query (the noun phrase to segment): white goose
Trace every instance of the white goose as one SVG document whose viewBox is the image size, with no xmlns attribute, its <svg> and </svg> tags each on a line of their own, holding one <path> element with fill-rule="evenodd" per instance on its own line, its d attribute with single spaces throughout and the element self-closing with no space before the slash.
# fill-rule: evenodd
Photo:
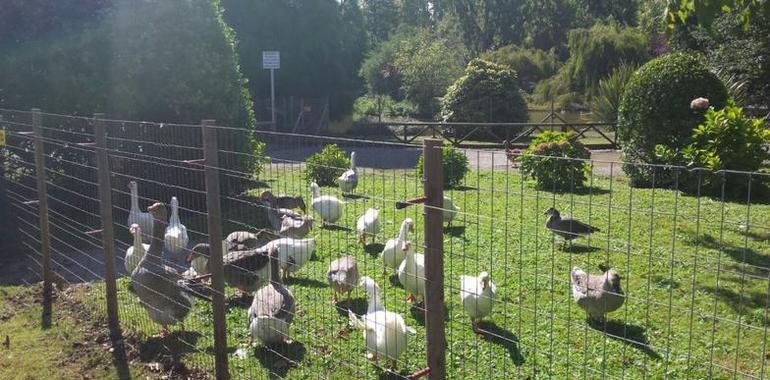
<svg viewBox="0 0 770 380">
<path fill-rule="evenodd" d="M 355 161 L 356 153 L 351 151 L 350 158 L 350 168 L 344 172 L 341 176 L 336 179 L 336 181 L 340 189 L 343 194 L 347 194 L 353 191 L 357 186 L 358 182 L 358 178 L 356 166 L 356 159 Z"/>
<path fill-rule="evenodd" d="M 153 218 L 151 214 L 147 212 L 142 212 L 139 206 L 138 185 L 136 181 L 130 181 L 128 185 L 131 196 L 131 204 L 127 222 L 127 226 L 131 226 L 135 224 L 139 225 L 141 231 L 143 231 L 142 237 L 142 241 L 149 244 L 152 238 L 151 233 L 153 229 Z"/>
<path fill-rule="evenodd" d="M 172 211 L 168 226 L 165 232 L 164 238 L 165 242 L 165 247 L 168 252 L 172 254 L 178 254 L 187 248 L 189 240 L 186 227 L 180 222 L 179 213 L 179 203 L 177 197 L 171 197 L 171 207 Z"/>
<path fill-rule="evenodd" d="M 399 266 L 398 271 L 398 275 L 399 281 L 408 293 L 407 301 L 412 302 L 416 301 L 419 303 L 424 299 L 425 293 L 425 258 L 424 254 L 416 254 L 412 242 L 406 242 L 406 256 Z"/>
<path fill-rule="evenodd" d="M 406 325 L 403 316 L 397 313 L 385 310 L 380 297 L 380 287 L 369 277 L 362 277 L 359 285 L 366 291 L 369 298 L 367 313 L 359 318 L 352 311 L 348 310 L 350 325 L 363 331 L 364 338 L 367 350 L 367 359 L 375 361 L 381 357 L 389 360 L 392 368 L 396 367 L 397 361 L 406 349 L 408 344 L 408 334 L 415 334 L 417 330 Z"/>
<path fill-rule="evenodd" d="M 414 221 L 410 218 L 406 218 L 402 223 L 400 228 L 398 237 L 389 239 L 386 243 L 380 256 L 385 266 L 383 268 L 383 274 L 388 266 L 396 271 L 400 264 L 404 259 L 407 251 L 405 245 L 408 240 L 408 233 L 414 231 Z"/>
<path fill-rule="evenodd" d="M 309 261 L 316 247 L 315 239 L 311 238 L 307 239 L 303 239 L 281 238 L 268 243 L 269 247 L 276 247 L 280 266 L 283 271 L 284 280 L 289 278 L 290 273 L 298 271 Z"/>
<path fill-rule="evenodd" d="M 333 196 L 322 196 L 320 192 L 320 187 L 314 182 L 309 186 L 313 196 L 312 207 L 321 217 L 324 223 L 333 223 L 339 220 L 343 213 L 343 208 L 344 202 Z"/>
<path fill-rule="evenodd" d="M 358 243 L 366 244 L 366 240 L 367 236 L 372 236 L 372 241 L 376 241 L 376 235 L 379 233 L 381 225 L 379 218 L 380 210 L 372 208 L 369 208 L 365 213 L 365 214 L 358 218 L 356 226 L 358 237 Z"/>
<path fill-rule="evenodd" d="M 491 281 L 488 272 L 481 272 L 478 277 L 472 276 L 460 275 L 460 281 L 461 289 L 460 296 L 464 311 L 471 318 L 474 331 L 478 332 L 478 324 L 481 319 L 491 314 L 496 298 L 496 287 Z"/>
<path fill-rule="evenodd" d="M 144 256 L 149 248 L 149 244 L 142 244 L 142 235 L 141 227 L 137 224 L 133 224 L 129 229 L 130 232 L 134 237 L 132 246 L 127 249 L 124 260 L 124 267 L 129 275 L 132 273 Z"/>
</svg>

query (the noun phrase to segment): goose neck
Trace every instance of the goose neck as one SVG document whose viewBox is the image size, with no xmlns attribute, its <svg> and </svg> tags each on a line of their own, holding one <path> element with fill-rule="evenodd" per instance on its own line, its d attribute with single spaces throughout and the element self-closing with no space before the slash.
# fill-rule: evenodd
<svg viewBox="0 0 770 380">
<path fill-rule="evenodd" d="M 402 223 L 399 233 L 398 238 L 401 241 L 406 241 L 408 236 L 408 229 L 409 227 L 407 223 Z"/>
<path fill-rule="evenodd" d="M 150 267 L 155 271 L 160 271 L 162 267 L 162 257 L 164 242 L 165 226 L 162 220 L 153 218 L 153 231 L 152 240 L 148 249 L 140 265 L 144 265 L 146 267 Z"/>
<path fill-rule="evenodd" d="M 269 262 L 268 262 L 270 273 L 270 279 L 271 283 L 276 283 L 281 284 L 281 279 L 279 271 L 279 265 L 278 261 L 277 254 L 269 251 Z"/>
<path fill-rule="evenodd" d="M 356 158 L 355 153 L 352 153 L 351 156 L 351 162 L 350 169 L 352 170 L 356 170 Z"/>
<path fill-rule="evenodd" d="M 381 298 L 378 292 L 374 291 L 369 293 L 369 304 L 368 306 L 367 313 L 372 313 L 377 311 L 384 310 L 384 306 L 383 306 Z"/>
<path fill-rule="evenodd" d="M 130 189 L 131 199 L 131 211 L 134 212 L 139 212 L 139 210 L 138 191 L 136 187 L 132 186 Z"/>
</svg>

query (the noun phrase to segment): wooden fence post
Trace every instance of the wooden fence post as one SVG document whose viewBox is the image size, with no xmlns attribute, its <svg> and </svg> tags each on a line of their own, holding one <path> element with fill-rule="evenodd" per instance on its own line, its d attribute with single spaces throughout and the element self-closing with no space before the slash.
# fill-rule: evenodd
<svg viewBox="0 0 770 380">
<path fill-rule="evenodd" d="M 51 323 L 52 305 L 52 272 L 50 250 L 50 238 L 47 187 L 46 180 L 45 163 L 42 118 L 42 112 L 38 109 L 32 108 L 32 121 L 34 134 L 35 156 L 35 163 L 37 178 L 38 206 L 40 230 L 40 236 L 42 260 L 43 294 L 43 304 L 42 327 L 49 328 Z"/>
<path fill-rule="evenodd" d="M 98 193 L 100 204 L 101 230 L 104 256 L 104 262 L 108 323 L 111 337 L 114 343 L 122 338 L 122 334 L 120 330 L 116 280 L 115 260 L 114 220 L 112 210 L 112 190 L 110 176 L 109 156 L 107 150 L 105 116 L 102 112 L 93 114 L 96 150 Z"/>
<path fill-rule="evenodd" d="M 426 293 L 425 297 L 427 348 L 428 365 L 431 379 L 442 380 L 446 378 L 446 349 L 445 324 L 443 244 L 443 188 L 444 184 L 442 158 L 443 141 L 436 139 L 425 139 L 424 144 L 424 193 L 426 197 L 425 208 L 425 215 Z"/>
<path fill-rule="evenodd" d="M 227 344 L 225 310 L 223 269 L 222 234 L 222 223 L 219 172 L 217 130 L 214 126 L 215 120 L 203 120 L 201 123 L 202 129 L 205 169 L 205 176 L 208 230 L 210 249 L 209 268 L 211 273 L 213 310 L 216 379 L 223 380 L 229 378 L 227 351 Z"/>
</svg>

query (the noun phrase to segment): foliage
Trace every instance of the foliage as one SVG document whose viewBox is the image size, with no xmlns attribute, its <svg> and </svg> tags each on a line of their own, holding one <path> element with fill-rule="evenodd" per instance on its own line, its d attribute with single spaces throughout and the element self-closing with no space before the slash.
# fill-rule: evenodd
<svg viewBox="0 0 770 380">
<path fill-rule="evenodd" d="M 355 100 L 353 112 L 356 116 L 373 116 L 377 117 L 381 116 L 394 117 L 407 117 L 412 114 L 416 113 L 416 106 L 407 100 L 397 101 L 388 96 L 376 95 L 365 95 Z"/>
<path fill-rule="evenodd" d="M 387 41 L 391 33 L 395 32 L 399 23 L 399 8 L 396 0 L 362 0 L 361 3 L 367 33 L 371 45 L 374 46 L 382 42 Z"/>
<path fill-rule="evenodd" d="M 572 5 L 569 0 L 527 0 L 522 3 L 521 8 L 522 19 L 520 21 L 523 25 L 525 45 L 544 50 L 556 49 L 560 58 L 562 59 L 566 58 L 566 37 L 570 29 L 574 28 L 575 18 L 575 9 Z"/>
<path fill-rule="evenodd" d="M 460 57 L 441 40 L 426 30 L 423 30 L 402 41 L 396 55 L 395 64 L 401 75 L 401 89 L 406 99 L 417 105 L 418 113 L 424 116 L 433 116 L 438 110 L 436 99 L 442 97 L 451 83 L 460 75 L 462 70 Z"/>
<path fill-rule="evenodd" d="M 517 43 L 522 40 L 522 31 L 518 26 L 522 21 L 520 1 L 514 0 L 450 0 L 449 5 L 450 15 L 444 19 L 455 25 L 465 45 L 472 54 L 476 55 L 493 47 L 512 42 Z"/>
<path fill-rule="evenodd" d="M 636 67 L 623 64 L 617 68 L 607 77 L 599 81 L 598 91 L 592 100 L 592 116 L 594 120 L 601 122 L 617 123 L 618 109 L 623 92 L 626 84 L 636 70 Z"/>
<path fill-rule="evenodd" d="M 577 140 L 575 132 L 564 132 L 544 131 L 536 136 L 521 157 L 521 171 L 524 176 L 535 178 L 538 189 L 561 192 L 578 190 L 582 188 L 586 179 L 586 173 L 589 167 L 585 160 L 590 159 L 590 152 L 584 145 Z"/>
<path fill-rule="evenodd" d="M 270 71 L 262 69 L 262 51 L 276 50 L 281 52 L 281 69 L 275 72 L 276 90 L 279 96 L 293 96 L 319 98 L 329 97 L 331 118 L 335 118 L 349 112 L 353 101 L 359 95 L 361 84 L 357 73 L 366 50 L 367 43 L 363 16 L 357 2 L 347 1 L 342 3 L 332 0 L 308 0 L 302 1 L 276 0 L 253 1 L 249 0 L 222 0 L 225 19 L 235 30 L 239 41 L 238 48 L 244 74 L 249 80 L 249 88 L 256 99 L 266 99 L 270 97 Z"/>
<path fill-rule="evenodd" d="M 656 145 L 655 152 L 664 163 L 685 166 L 689 168 L 704 168 L 711 172 L 726 170 L 754 172 L 759 170 L 765 160 L 770 159 L 766 145 L 770 143 L 770 130 L 764 128 L 765 119 L 751 119 L 743 114 L 743 109 L 730 103 L 725 109 L 717 110 L 712 107 L 705 113 L 705 121 L 693 131 L 688 144 L 678 150 L 665 144 Z M 720 190 L 722 181 L 717 175 L 707 174 L 701 181 L 701 186 L 704 192 L 714 193 Z M 729 190 L 738 194 L 745 194 L 747 183 L 737 182 L 731 185 Z M 692 191 L 697 191 L 697 185 L 690 174 L 690 182 L 688 188 Z"/>
<path fill-rule="evenodd" d="M 336 144 L 329 144 L 324 146 L 322 150 L 309 156 L 305 161 L 306 166 L 304 173 L 304 178 L 307 183 L 314 181 L 320 186 L 336 186 L 335 180 L 346 170 L 350 167 L 350 159 L 344 152 L 340 150 Z"/>
<path fill-rule="evenodd" d="M 738 20 L 731 16 L 719 16 L 708 29 L 696 27 L 691 31 L 691 35 L 697 44 L 695 48 L 702 52 L 707 58 L 710 66 L 727 85 L 731 96 L 741 105 L 770 105 L 770 70 L 766 69 L 770 66 L 770 17 L 755 17 L 749 23 L 748 28 L 744 29 Z"/>
<path fill-rule="evenodd" d="M 537 83 L 553 75 L 558 71 L 560 64 L 554 53 L 532 48 L 522 48 L 515 45 L 507 45 L 498 49 L 485 52 L 479 58 L 501 65 L 506 66 L 516 73 L 518 86 L 528 92 L 532 91 Z"/>
<path fill-rule="evenodd" d="M 452 188 L 461 185 L 464 177 L 469 171 L 469 163 L 468 159 L 464 153 L 450 146 L 444 146 L 442 149 L 442 163 L 444 182 L 446 188 Z M 418 178 L 423 178 L 423 173 L 424 157 L 421 153 L 416 167 L 416 171 Z"/>
<path fill-rule="evenodd" d="M 479 59 L 473 59 L 466 68 L 465 74 L 452 84 L 442 102 L 442 112 L 444 120 L 451 122 L 526 122 L 528 118 L 528 112 L 526 103 L 517 85 L 515 72 L 497 64 Z M 505 136 L 506 127 L 493 127 L 487 129 L 497 135 L 499 140 Z M 453 127 L 454 133 L 458 135 L 465 135 L 471 127 Z M 485 133 L 477 133 L 478 138 L 487 139 L 492 137 Z"/>
<path fill-rule="evenodd" d="M 671 0 L 667 2 L 666 14 L 666 18 L 670 28 L 674 28 L 678 24 L 683 24 L 689 22 L 694 18 L 696 23 L 706 26 L 710 26 L 719 16 L 726 15 L 736 18 L 747 28 L 752 19 L 759 16 L 770 17 L 770 2 L 763 0 Z"/>
<path fill-rule="evenodd" d="M 408 38 L 408 33 L 398 33 L 393 35 L 390 39 L 381 43 L 376 49 L 369 53 L 366 59 L 362 62 L 359 74 L 365 82 L 367 90 L 369 94 L 385 95 L 397 99 L 403 99 L 403 94 L 401 93 L 402 77 L 401 73 L 396 65 L 396 57 L 402 41 Z"/>
<path fill-rule="evenodd" d="M 582 24 L 587 25 L 593 24 L 597 21 L 614 21 L 624 25 L 635 26 L 637 22 L 637 12 L 639 5 L 639 0 L 571 0 L 578 14 Z"/>
<path fill-rule="evenodd" d="M 571 31 L 569 35 L 569 47 L 570 57 L 555 76 L 538 84 L 534 92 L 534 98 L 536 102 L 545 103 L 571 93 L 581 94 L 589 98 L 597 91 L 599 80 L 605 77 L 622 64 L 633 65 L 643 64 L 649 57 L 646 38 L 633 28 L 619 27 L 615 25 L 598 24 L 588 29 L 576 29 Z"/>
<path fill-rule="evenodd" d="M 673 149 L 678 150 L 685 146 L 694 128 L 703 121 L 703 112 L 691 110 L 689 106 L 692 100 L 699 97 L 708 98 L 712 107 L 721 108 L 727 103 L 727 93 L 725 87 L 714 74 L 709 71 L 698 57 L 683 53 L 675 53 L 652 60 L 636 71 L 627 84 L 618 111 L 618 136 L 621 143 L 626 161 L 653 164 L 661 162 L 654 153 L 656 144 L 665 144 Z M 637 165 L 625 165 L 624 169 L 634 185 L 641 186 L 651 184 L 653 168 Z M 668 179 L 662 174 L 655 180 L 659 184 L 665 184 Z"/>
</svg>

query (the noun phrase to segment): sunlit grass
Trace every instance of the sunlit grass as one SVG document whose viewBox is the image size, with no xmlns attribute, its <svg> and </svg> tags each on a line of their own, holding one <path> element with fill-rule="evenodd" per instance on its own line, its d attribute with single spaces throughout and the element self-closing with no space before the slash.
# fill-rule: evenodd
<svg viewBox="0 0 770 380">
<path fill-rule="evenodd" d="M 631 189 L 623 178 L 591 178 L 588 190 L 574 195 L 538 191 L 512 171 L 471 171 L 463 189 L 447 193 L 463 211 L 444 235 L 449 378 L 575 377 L 726 378 L 734 375 L 760 377 L 768 374 L 767 317 L 770 252 L 764 226 L 770 226 L 770 206 L 688 196 L 664 189 Z M 290 332 L 295 343 L 287 347 L 253 349 L 245 359 L 230 358 L 232 374 L 262 379 L 272 373 L 286 378 L 374 378 L 379 370 L 366 360 L 362 333 L 348 330 L 345 304 L 333 305 L 324 274 L 330 261 L 348 253 L 358 258 L 360 271 L 380 283 L 386 308 L 404 314 L 407 324 L 418 330 L 400 364 L 401 374 L 410 374 L 426 366 L 425 332 L 421 316 L 411 311 L 403 288 L 391 284 L 392 271 L 384 275 L 377 255 L 382 246 L 358 247 L 354 232 L 340 228 L 313 230 L 320 245 L 315 258 L 288 284 L 297 299 L 297 314 Z M 378 243 L 395 236 L 403 217 L 416 219 L 415 241 L 423 245 L 423 208 L 394 209 L 395 201 L 422 194 L 422 182 L 410 171 L 362 169 L 362 180 L 356 192 L 369 197 L 348 202 L 340 227 L 354 228 L 356 219 L 369 207 L 380 207 L 383 227 Z M 576 265 L 595 273 L 603 262 L 619 270 L 627 300 L 605 326 L 588 326 L 583 312 L 572 301 L 568 271 Z M 487 339 L 475 335 L 461 309 L 458 290 L 460 274 L 475 274 L 486 269 L 498 288 L 499 303 L 485 328 L 490 332 Z M 602 230 L 567 251 L 545 228 L 544 210 L 552 205 Z M 213 369 L 210 306 L 199 301 L 184 327 L 196 336 L 183 360 L 188 364 Z M 302 194 L 310 205 L 310 193 L 298 169 L 273 165 L 263 178 L 275 193 Z M 157 331 L 122 281 L 119 289 L 123 329 L 149 336 Z M 227 313 L 229 342 L 233 352 L 248 340 L 246 309 L 232 304 Z M 365 309 L 364 293 L 356 290 L 352 309 L 361 314 Z M 229 217 L 247 219 L 259 210 L 230 210 Z M 336 189 L 324 188 L 322 192 L 340 195 Z"/>
</svg>

